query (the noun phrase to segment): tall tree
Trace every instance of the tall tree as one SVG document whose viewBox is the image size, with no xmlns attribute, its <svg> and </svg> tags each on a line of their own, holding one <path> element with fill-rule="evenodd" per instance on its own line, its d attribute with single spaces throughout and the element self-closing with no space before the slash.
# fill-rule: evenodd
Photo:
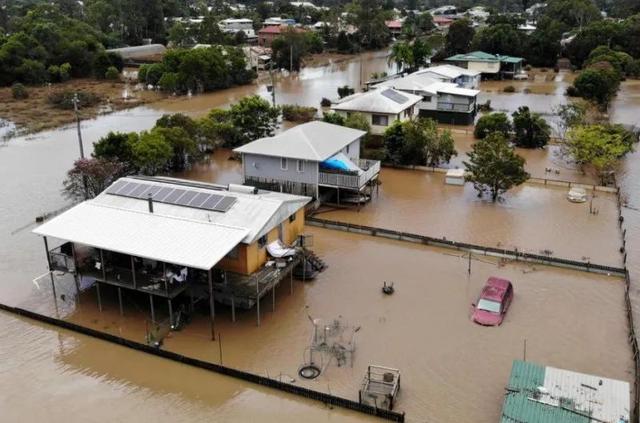
<svg viewBox="0 0 640 423">
<path fill-rule="evenodd" d="M 550 128 L 546 121 L 537 113 L 532 113 L 527 106 L 521 106 L 512 114 L 514 131 L 515 132 L 514 141 L 517 146 L 527 148 L 542 148 L 548 143 L 550 136 Z"/>
<path fill-rule="evenodd" d="M 470 46 L 475 34 L 475 31 L 472 26 L 472 23 L 469 19 L 465 18 L 454 21 L 450 26 L 446 36 L 445 45 L 445 51 L 447 55 L 453 55 L 461 53 L 468 53 Z"/>
<path fill-rule="evenodd" d="M 70 199 L 76 201 L 93 198 L 99 194 L 114 181 L 125 174 L 125 167 L 121 162 L 95 158 L 89 159 L 80 159 L 75 162 L 73 168 L 68 171 L 67 176 L 63 183 L 63 191 L 65 196 Z"/>
<path fill-rule="evenodd" d="M 488 193 L 493 202 L 497 201 L 504 193 L 513 187 L 521 184 L 527 180 L 529 175 L 524 169 L 525 159 L 517 155 L 504 137 L 498 133 L 493 133 L 484 139 L 477 142 L 472 146 L 472 151 L 468 153 L 469 160 L 464 162 L 467 172 L 466 180 L 472 182 L 480 197 Z"/>
</svg>

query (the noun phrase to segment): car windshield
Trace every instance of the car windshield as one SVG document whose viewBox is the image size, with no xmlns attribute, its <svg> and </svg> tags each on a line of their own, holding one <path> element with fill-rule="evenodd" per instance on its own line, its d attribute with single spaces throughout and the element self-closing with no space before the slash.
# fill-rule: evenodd
<svg viewBox="0 0 640 423">
<path fill-rule="evenodd" d="M 500 313 L 500 309 L 501 307 L 500 303 L 495 301 L 484 299 L 480 299 L 478 303 L 477 307 L 479 310 L 483 310 L 495 313 Z"/>
</svg>

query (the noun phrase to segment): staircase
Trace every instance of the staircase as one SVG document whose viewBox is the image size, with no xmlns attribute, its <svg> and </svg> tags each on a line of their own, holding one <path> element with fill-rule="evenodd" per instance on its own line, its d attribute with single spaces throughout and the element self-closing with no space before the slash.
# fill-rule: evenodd
<svg viewBox="0 0 640 423">
<path fill-rule="evenodd" d="M 325 270 L 328 267 L 326 263 L 316 255 L 313 251 L 307 250 L 305 250 L 305 256 L 306 260 L 316 271 L 321 272 Z"/>
</svg>

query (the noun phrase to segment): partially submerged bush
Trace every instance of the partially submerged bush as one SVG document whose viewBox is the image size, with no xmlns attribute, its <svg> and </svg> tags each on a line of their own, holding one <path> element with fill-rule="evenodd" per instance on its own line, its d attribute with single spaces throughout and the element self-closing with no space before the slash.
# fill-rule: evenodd
<svg viewBox="0 0 640 423">
<path fill-rule="evenodd" d="M 91 107 L 99 104 L 102 99 L 100 96 L 93 93 L 80 91 L 76 93 L 76 92 L 68 90 L 54 92 L 47 97 L 48 103 L 59 109 L 69 110 L 74 108 L 73 99 L 76 94 L 77 94 L 79 102 L 78 103 L 78 107 Z"/>
<path fill-rule="evenodd" d="M 308 122 L 314 119 L 317 109 L 313 107 L 302 106 L 296 105 L 283 105 L 281 107 L 283 118 L 284 120 L 296 122 Z"/>
<path fill-rule="evenodd" d="M 11 88 L 12 92 L 12 95 L 14 99 L 25 99 L 29 97 L 28 92 L 26 88 L 23 84 L 19 83 L 14 83 Z"/>
<path fill-rule="evenodd" d="M 119 78 L 119 72 L 117 68 L 113 66 L 111 66 L 106 70 L 105 75 L 105 79 L 110 80 L 118 80 Z"/>
<path fill-rule="evenodd" d="M 320 103 L 321 107 L 330 107 L 331 105 L 331 100 L 327 98 L 323 97 Z"/>
<path fill-rule="evenodd" d="M 508 93 L 514 93 L 515 91 L 515 87 L 512 85 L 510 85 L 503 88 L 503 92 Z"/>
</svg>

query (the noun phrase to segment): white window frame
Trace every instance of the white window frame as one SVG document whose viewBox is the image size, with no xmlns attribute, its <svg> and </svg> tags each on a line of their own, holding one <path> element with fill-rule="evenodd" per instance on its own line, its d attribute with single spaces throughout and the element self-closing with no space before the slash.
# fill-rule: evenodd
<svg viewBox="0 0 640 423">
<path fill-rule="evenodd" d="M 281 157 L 280 169 L 284 171 L 287 171 L 288 169 L 288 159 L 285 157 Z"/>
<path fill-rule="evenodd" d="M 296 163 L 296 169 L 298 173 L 304 173 L 305 168 L 304 163 L 306 161 L 302 160 L 297 160 Z"/>
</svg>

